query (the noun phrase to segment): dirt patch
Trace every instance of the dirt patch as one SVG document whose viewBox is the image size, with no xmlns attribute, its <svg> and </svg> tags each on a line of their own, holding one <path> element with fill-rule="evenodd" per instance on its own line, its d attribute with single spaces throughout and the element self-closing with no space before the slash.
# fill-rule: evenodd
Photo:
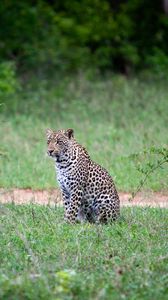
<svg viewBox="0 0 168 300">
<path fill-rule="evenodd" d="M 62 205 L 61 193 L 60 193 L 59 189 L 47 190 L 41 190 L 21 189 L 0 189 L 0 203 L 6 203 L 25 204 L 34 203 L 42 205 Z M 133 201 L 129 201 L 131 194 L 123 192 L 119 193 L 121 204 L 121 206 L 142 206 L 159 207 L 168 208 L 168 194 L 159 192 L 154 192 L 148 191 L 150 192 L 146 192 L 138 193 L 136 196 Z"/>
<path fill-rule="evenodd" d="M 59 190 L 58 189 L 48 190 L 42 190 L 22 189 L 10 189 L 6 190 L 4 189 L 0 189 L 0 202 L 3 203 L 8 203 L 12 202 L 18 204 L 25 204 L 34 203 L 42 205 L 46 205 L 50 204 L 52 205 L 57 204 L 61 204 L 62 200 L 61 199 L 61 194 Z"/>
</svg>

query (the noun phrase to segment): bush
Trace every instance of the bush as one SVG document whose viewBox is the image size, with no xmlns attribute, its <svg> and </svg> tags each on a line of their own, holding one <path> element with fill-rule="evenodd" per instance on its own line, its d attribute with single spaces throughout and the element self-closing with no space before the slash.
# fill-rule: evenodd
<svg viewBox="0 0 168 300">
<path fill-rule="evenodd" d="M 15 111 L 17 111 L 19 102 L 18 95 L 18 93 L 21 89 L 20 83 L 18 78 L 16 74 L 16 68 L 14 63 L 12 62 L 3 62 L 1 63 L 0 64 L 0 105 L 1 105 L 0 109 L 4 111 L 8 111 L 11 109 L 15 109 Z M 0 154 L 1 156 L 1 152 Z"/>
<path fill-rule="evenodd" d="M 15 94 L 19 87 L 19 83 L 17 77 L 16 78 L 15 66 L 13 62 L 4 62 L 0 63 L 0 98 L 2 102 L 7 98 Z"/>
<path fill-rule="evenodd" d="M 168 70 L 168 57 L 162 50 L 158 48 L 154 48 L 153 53 L 149 56 L 148 56 L 146 60 L 151 70 L 156 74 L 163 75 L 167 74 Z"/>
</svg>

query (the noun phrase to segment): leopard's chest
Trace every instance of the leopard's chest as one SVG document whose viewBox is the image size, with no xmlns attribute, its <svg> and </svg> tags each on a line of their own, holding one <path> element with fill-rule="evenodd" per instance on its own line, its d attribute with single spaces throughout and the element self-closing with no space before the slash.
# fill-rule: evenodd
<svg viewBox="0 0 168 300">
<path fill-rule="evenodd" d="M 57 179 L 61 189 L 66 192 L 70 193 L 71 191 L 72 184 L 76 179 L 72 173 L 73 173 L 70 169 L 66 170 L 67 169 L 61 169 L 57 167 L 56 166 L 56 171 Z"/>
</svg>

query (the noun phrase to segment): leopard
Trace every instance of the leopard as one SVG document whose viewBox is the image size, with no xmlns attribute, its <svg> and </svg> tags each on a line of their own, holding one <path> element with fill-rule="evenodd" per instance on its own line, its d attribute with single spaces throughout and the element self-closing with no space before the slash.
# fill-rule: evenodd
<svg viewBox="0 0 168 300">
<path fill-rule="evenodd" d="M 70 128 L 68 129 L 62 129 L 55 131 L 51 129 L 46 130 L 47 145 L 48 143 L 47 152 L 48 156 L 54 159 L 57 177 L 58 182 L 61 190 L 64 209 L 64 217 L 66 222 L 73 224 L 79 222 L 102 223 L 114 222 L 120 216 L 120 201 L 116 187 L 112 178 L 106 169 L 95 162 L 91 159 L 86 149 L 80 144 L 77 141 L 74 137 L 74 130 Z"/>
</svg>

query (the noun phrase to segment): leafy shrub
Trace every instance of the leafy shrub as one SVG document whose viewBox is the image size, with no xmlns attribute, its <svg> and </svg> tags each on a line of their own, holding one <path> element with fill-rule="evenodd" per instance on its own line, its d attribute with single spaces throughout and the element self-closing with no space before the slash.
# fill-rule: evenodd
<svg viewBox="0 0 168 300">
<path fill-rule="evenodd" d="M 16 74 L 16 68 L 14 62 L 5 62 L 7 61 L 0 63 L 0 100 L 1 110 L 6 111 L 4 110 L 9 111 L 10 109 L 14 109 L 16 111 L 18 110 L 19 100 L 17 96 L 18 96 L 18 93 L 21 89 L 20 83 L 18 78 Z M 0 154 L 1 156 L 1 152 Z"/>
<path fill-rule="evenodd" d="M 147 57 L 147 62 L 151 70 L 158 75 L 163 75 L 167 74 L 168 70 L 168 56 L 160 49 L 159 48 L 155 48 L 150 56 Z"/>
<path fill-rule="evenodd" d="M 150 148 L 143 151 L 143 152 L 131 155 L 132 157 L 135 161 L 137 165 L 136 167 L 139 172 L 140 173 L 142 178 L 140 180 L 138 185 L 136 189 L 132 194 L 132 198 L 129 200 L 132 200 L 136 195 L 144 186 L 147 180 L 149 180 L 151 176 L 161 168 L 163 168 L 163 164 L 164 165 L 168 163 L 168 147 L 162 147 L 158 148 L 154 146 Z"/>
<path fill-rule="evenodd" d="M 15 66 L 13 62 L 2 62 L 0 65 L 0 96 L 1 100 L 2 100 L 7 97 L 13 95 L 16 91 L 18 89 L 19 85 L 16 75 L 15 68 Z"/>
</svg>

